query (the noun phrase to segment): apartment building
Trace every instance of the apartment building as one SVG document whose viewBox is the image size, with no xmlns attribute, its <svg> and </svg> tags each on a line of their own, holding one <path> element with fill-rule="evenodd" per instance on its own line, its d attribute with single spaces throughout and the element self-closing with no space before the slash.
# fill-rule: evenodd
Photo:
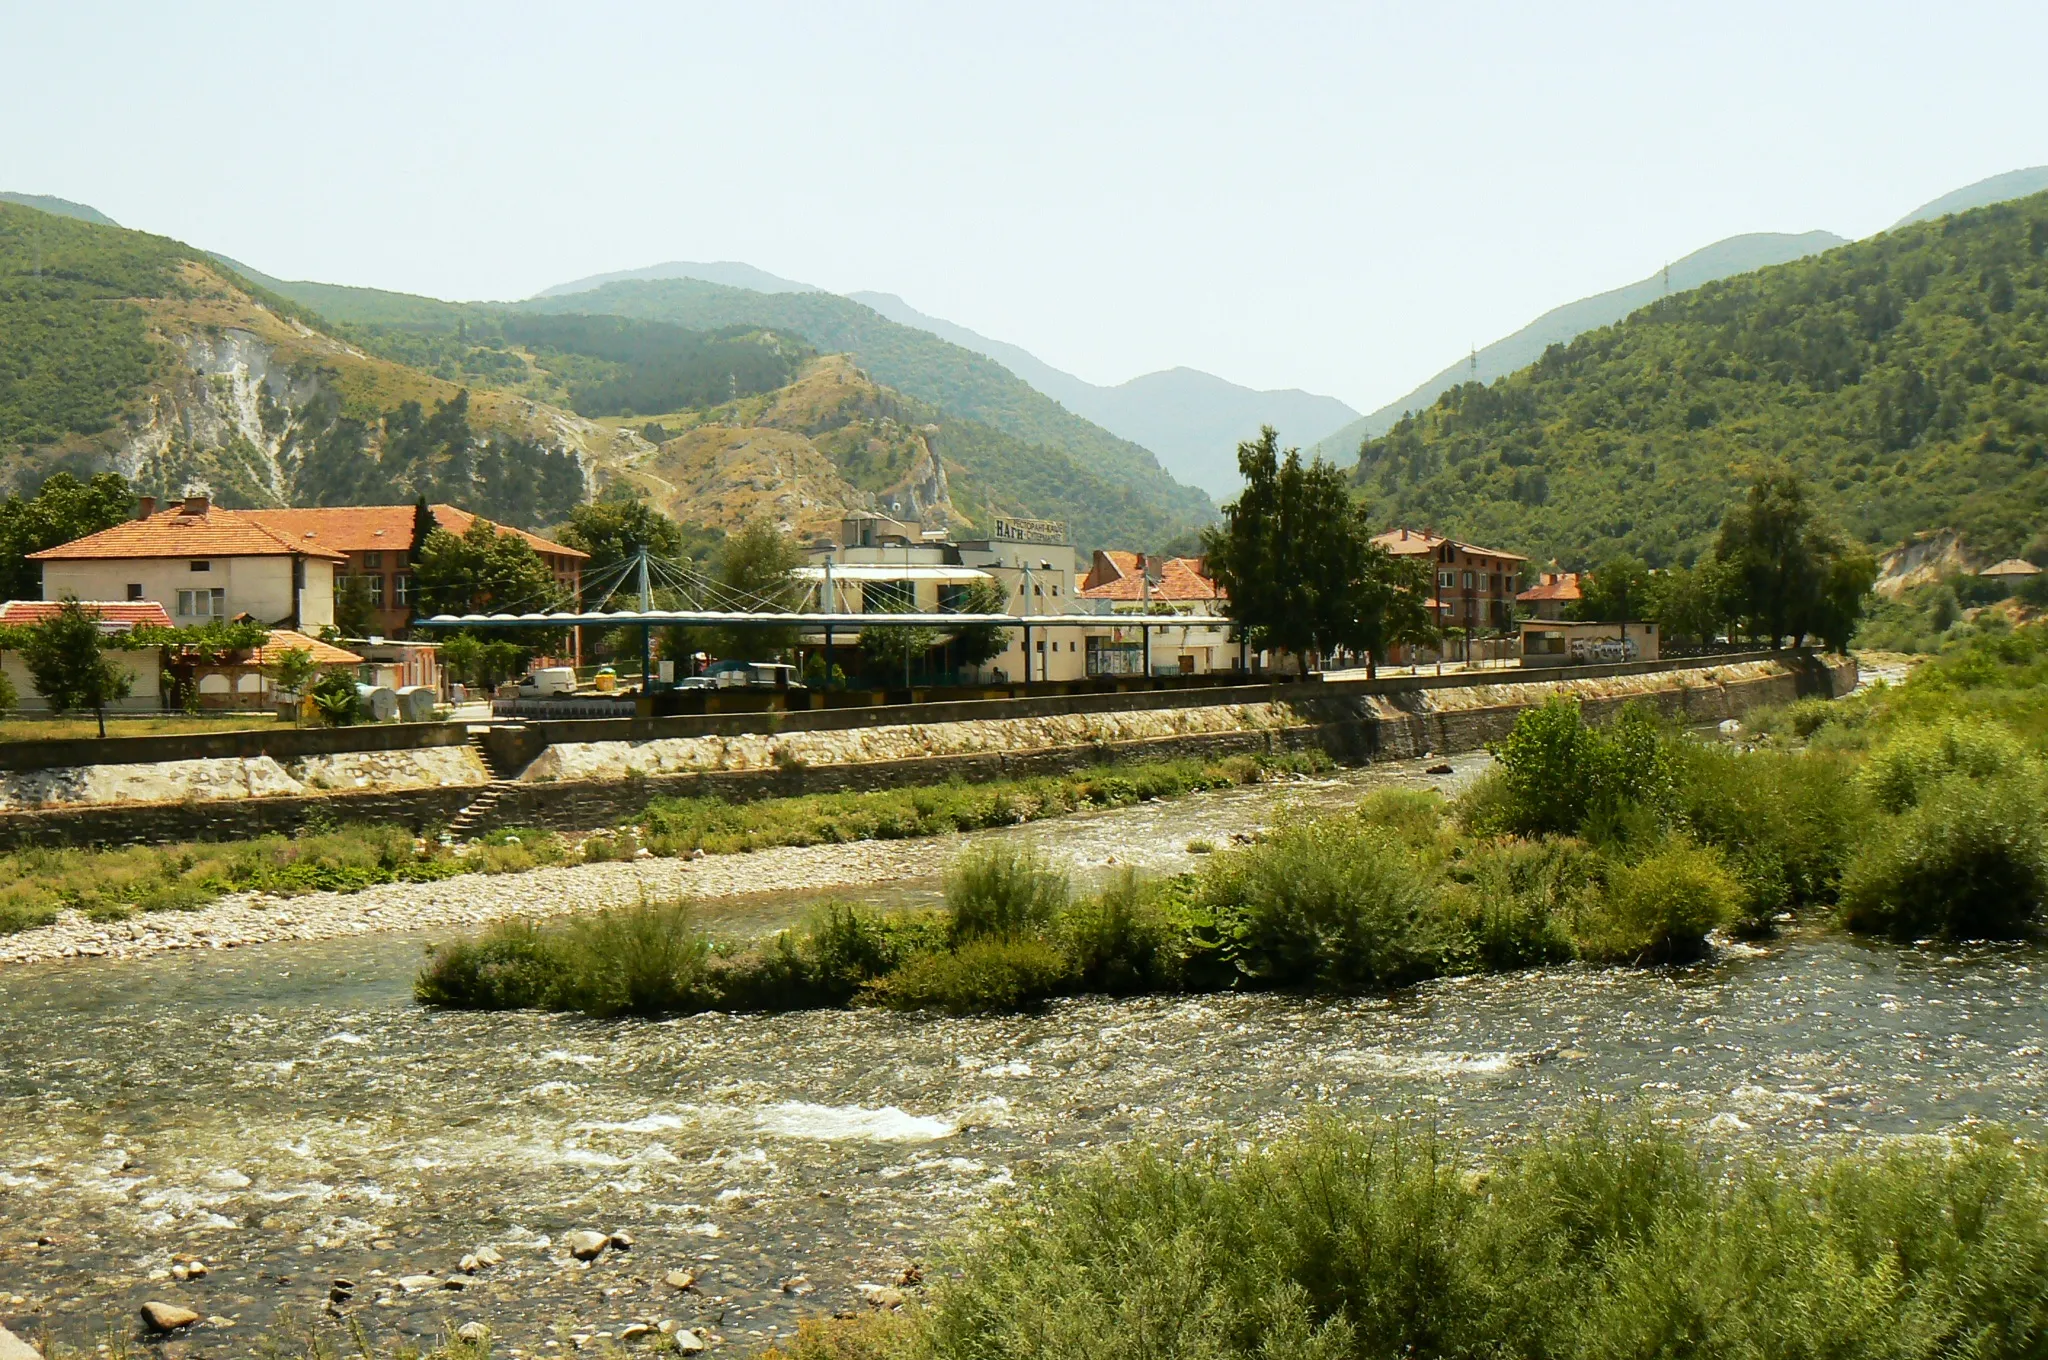
<svg viewBox="0 0 2048 1360">
<path fill-rule="evenodd" d="M 1502 632 L 1515 628 L 1515 603 L 1528 559 L 1520 555 L 1466 543 L 1431 533 L 1403 528 L 1376 535 L 1373 541 L 1397 557 L 1428 561 L 1432 572 L 1431 604 L 1439 628 Z"/>
</svg>

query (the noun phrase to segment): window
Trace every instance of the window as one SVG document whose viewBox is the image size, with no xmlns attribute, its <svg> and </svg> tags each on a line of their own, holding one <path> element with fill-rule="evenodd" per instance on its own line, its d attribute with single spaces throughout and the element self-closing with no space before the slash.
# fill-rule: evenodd
<svg viewBox="0 0 2048 1360">
<path fill-rule="evenodd" d="M 404 549 L 391 552 L 392 561 L 391 566 L 402 568 L 408 566 L 407 553 Z"/>
<path fill-rule="evenodd" d="M 1469 571 L 1463 572 L 1463 589 L 1470 590 L 1475 587 L 1475 573 Z"/>
<path fill-rule="evenodd" d="M 139 601 L 143 599 L 143 586 L 138 583 L 131 583 L 126 585 L 126 598 L 130 601 Z"/>
<path fill-rule="evenodd" d="M 206 589 L 178 590 L 176 601 L 176 612 L 180 618 L 219 618 L 225 616 L 224 589 Z"/>
<path fill-rule="evenodd" d="M 368 568 L 378 568 L 383 565 L 382 560 L 383 555 L 381 550 L 368 550 L 363 555 L 363 567 Z"/>
<path fill-rule="evenodd" d="M 410 607 L 412 600 L 412 579 L 409 574 L 399 573 L 392 576 L 393 596 L 393 605 L 402 608 Z"/>
<path fill-rule="evenodd" d="M 1455 588 L 1456 576 L 1454 572 L 1442 570 L 1439 574 L 1439 587 L 1443 589 L 1450 589 Z"/>
<path fill-rule="evenodd" d="M 385 588 L 385 578 L 381 573 L 369 575 L 365 578 L 367 586 L 367 598 L 371 607 L 380 609 L 384 606 Z"/>
<path fill-rule="evenodd" d="M 206 560 L 192 560 L 189 565 L 191 572 L 210 572 L 210 561 Z"/>
</svg>

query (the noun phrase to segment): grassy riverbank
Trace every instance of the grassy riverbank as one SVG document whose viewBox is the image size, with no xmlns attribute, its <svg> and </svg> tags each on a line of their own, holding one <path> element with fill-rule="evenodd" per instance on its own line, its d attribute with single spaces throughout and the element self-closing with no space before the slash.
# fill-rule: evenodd
<svg viewBox="0 0 2048 1360">
<path fill-rule="evenodd" d="M 607 832 L 571 839 L 550 832 L 514 829 L 491 833 L 475 846 L 445 847 L 394 825 L 345 824 L 294 836 L 265 836 L 246 841 L 105 849 L 34 848 L 0 855 L 0 935 L 48 924 L 68 909 L 108 922 L 141 912 L 196 909 L 228 893 L 249 891 L 288 895 L 320 891 L 354 891 L 384 883 L 434 880 L 469 873 L 512 873 L 542 866 L 629 859 L 644 849 L 654 855 L 723 854 L 775 847 L 936 835 L 1323 771 L 1331 764 L 1319 753 L 1104 765 L 1063 776 L 729 803 L 713 799 L 655 799 L 639 821 Z"/>
<path fill-rule="evenodd" d="M 1269 1147 L 1199 1156 L 1143 1150 L 1112 1157 L 995 1210 L 950 1254 L 953 1271 L 909 1317 L 815 1324 L 777 1355 L 789 1360 L 1023 1360 L 1027 1357 L 1133 1355 L 1239 1360 L 1346 1360 L 1385 1356 L 1835 1357 L 1839 1360 L 2020 1360 L 2048 1345 L 2048 1164 L 2007 1138 L 1813 1161 L 1722 1159 L 1646 1127 L 1592 1127 L 1482 1155 L 1416 1130 L 1326 1123 Z"/>
<path fill-rule="evenodd" d="M 884 912 L 846 903 L 824 908 L 806 925 L 745 948 L 722 947 L 696 930 L 686 905 L 650 906 L 542 927 L 516 922 L 440 952 L 419 977 L 417 996 L 429 1005 L 651 1015 L 709 1009 L 770 1011 L 856 1004 L 965 1013 L 1008 1012 L 1069 994 L 1195 993 L 1256 988 L 1342 994 L 1383 990 L 1446 975 L 1560 964 L 1655 965 L 1702 958 L 1715 931 L 1764 936 L 1792 912 L 1826 909 L 1846 928 L 1903 939 L 2011 937 L 2036 930 L 2048 899 L 2048 767 L 2048 630 L 2028 630 L 1928 664 L 1903 685 L 1832 705 L 1809 701 L 1758 718 L 1755 749 L 1697 741 L 1633 707 L 1602 728 L 1563 701 L 1525 712 L 1497 750 L 1495 768 L 1450 805 L 1429 793 L 1376 792 L 1349 814 L 1283 822 L 1261 843 L 1218 853 L 1201 873 L 1150 883 L 1128 875 L 1095 897 L 1075 898 L 1067 881 L 1025 850 L 998 847 L 963 857 L 948 879 L 944 911 Z M 986 818 L 1003 802 L 978 790 L 959 795 Z M 688 827 L 702 843 L 751 831 Z"/>
</svg>

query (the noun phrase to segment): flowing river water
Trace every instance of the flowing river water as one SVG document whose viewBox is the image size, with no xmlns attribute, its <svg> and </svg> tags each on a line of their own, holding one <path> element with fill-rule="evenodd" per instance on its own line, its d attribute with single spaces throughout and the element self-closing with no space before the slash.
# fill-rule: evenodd
<svg viewBox="0 0 2048 1360">
<path fill-rule="evenodd" d="M 1443 981 L 1392 997 L 1331 1002 L 1262 996 L 1067 1001 L 1031 1017 L 959 1020 L 861 1012 L 609 1022 L 562 1016 L 429 1013 L 408 996 L 423 940 L 392 936 L 0 970 L 0 1324 L 82 1346 L 148 1298 L 183 1304 L 219 1320 L 173 1343 L 188 1355 L 248 1353 L 265 1333 L 319 1321 L 335 1279 L 354 1282 L 350 1309 L 379 1341 L 481 1319 L 512 1353 L 562 1355 L 582 1337 L 673 1318 L 742 1353 L 791 1328 L 802 1313 L 861 1306 L 861 1285 L 889 1285 L 950 1237 L 972 1209 L 1017 1183 L 1131 1139 L 1171 1146 L 1272 1134 L 1317 1110 L 1403 1114 L 1481 1140 L 1510 1138 L 1578 1119 L 1590 1105 L 1675 1121 L 1706 1139 L 1806 1151 L 1995 1122 L 2034 1136 L 2048 1102 L 2048 957 L 2030 949 L 1900 950 L 1806 929 L 1684 971 L 1559 970 Z M 1343 804 L 1374 782 L 1425 780 L 1409 765 L 1289 789 L 1250 788 L 1017 830 L 1086 871 L 1113 859 L 1164 871 L 1188 864 L 1186 840 L 1257 827 L 1287 801 Z M 805 904 L 767 896 L 718 906 L 711 923 L 735 933 L 783 924 Z M 584 1266 L 561 1250 L 565 1232 L 627 1230 L 635 1245 Z M 486 1244 L 503 1257 L 451 1290 L 436 1282 Z M 197 1256 L 211 1267 L 203 1279 L 174 1280 L 171 1267 Z M 664 1282 L 678 1268 L 701 1272 L 689 1293 Z"/>
</svg>

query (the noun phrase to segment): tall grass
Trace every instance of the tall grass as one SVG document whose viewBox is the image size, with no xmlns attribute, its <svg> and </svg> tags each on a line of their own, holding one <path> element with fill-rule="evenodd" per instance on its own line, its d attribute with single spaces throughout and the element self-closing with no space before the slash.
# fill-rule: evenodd
<svg viewBox="0 0 2048 1360">
<path fill-rule="evenodd" d="M 1145 1151 L 1123 1154 L 1061 1179 L 993 1215 L 953 1255 L 958 1272 L 883 1355 L 986 1360 L 1127 1355 L 1235 1360 L 1375 1360 L 1379 1357 L 1836 1357 L 1842 1360 L 2036 1357 L 2048 1343 L 2048 1166 L 2006 1140 L 1797 1165 L 1715 1159 L 1651 1128 L 1588 1127 L 1475 1162 L 1462 1148 L 1412 1129 L 1325 1123 L 1273 1146 L 1199 1157 Z"/>
<path fill-rule="evenodd" d="M 734 853 L 786 845 L 832 844 L 867 839 L 904 839 L 1018 824 L 1096 807 L 1118 806 L 1328 770 L 1331 762 L 1321 752 L 1234 756 L 1214 761 L 1179 760 L 1110 765 L 1064 775 L 971 783 L 960 781 L 918 788 L 854 793 L 821 794 L 738 803 L 712 798 L 666 798 L 653 800 L 640 820 L 646 845 L 657 854 Z"/>
<path fill-rule="evenodd" d="M 523 920 L 501 923 L 476 940 L 437 948 L 415 982 L 415 998 L 430 1006 L 471 1009 L 534 1009 L 581 1012 L 595 1016 L 654 1016 L 708 1009 L 721 998 L 709 979 L 711 947 L 687 903 L 642 904 L 540 926 Z"/>
</svg>

